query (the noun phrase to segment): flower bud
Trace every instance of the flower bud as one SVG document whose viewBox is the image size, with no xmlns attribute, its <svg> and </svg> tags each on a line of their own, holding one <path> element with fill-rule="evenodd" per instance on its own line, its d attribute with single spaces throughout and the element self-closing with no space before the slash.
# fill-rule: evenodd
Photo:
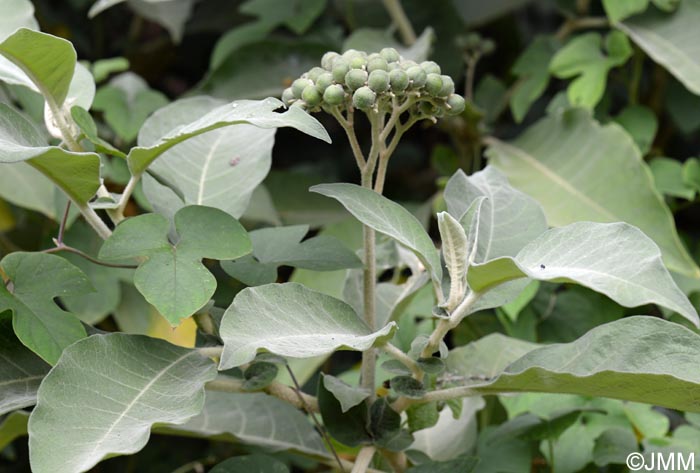
<svg viewBox="0 0 700 473">
<path fill-rule="evenodd" d="M 317 106 L 321 102 L 322 96 L 314 85 L 309 85 L 303 90 L 301 98 L 306 104 L 310 108 Z"/>
<path fill-rule="evenodd" d="M 361 110 L 366 110 L 370 108 L 375 104 L 376 100 L 376 95 L 368 86 L 364 86 L 359 88 L 354 92 L 353 97 L 353 105 L 357 108 Z"/>
<path fill-rule="evenodd" d="M 465 108 L 465 99 L 461 96 L 457 94 L 452 94 L 446 99 L 446 104 L 448 108 L 447 113 L 450 115 L 457 115 L 463 112 Z"/>
<path fill-rule="evenodd" d="M 388 63 L 385 59 L 380 56 L 378 56 L 368 60 L 367 65 L 367 71 L 370 73 L 376 70 L 388 71 Z"/>
<path fill-rule="evenodd" d="M 326 88 L 323 94 L 323 99 L 327 104 L 332 106 L 339 105 L 343 103 L 345 99 L 345 91 L 341 85 L 335 84 L 336 85 L 331 85 Z"/>
<path fill-rule="evenodd" d="M 389 63 L 396 62 L 400 60 L 400 56 L 397 50 L 393 48 L 388 47 L 382 49 L 379 54 Z"/>
<path fill-rule="evenodd" d="M 421 88 L 425 84 L 427 76 L 424 70 L 420 66 L 416 65 L 412 66 L 406 70 L 408 77 L 412 84 L 413 88 Z"/>
<path fill-rule="evenodd" d="M 308 86 L 313 84 L 310 80 L 302 78 L 297 79 L 293 82 L 291 87 L 294 97 L 298 99 L 301 98 L 303 90 Z"/>
<path fill-rule="evenodd" d="M 315 84 L 318 90 L 322 94 L 325 90 L 325 89 L 333 83 L 333 75 L 329 72 L 325 72 L 316 79 Z"/>
<path fill-rule="evenodd" d="M 425 85 L 426 90 L 431 96 L 435 97 L 439 96 L 443 86 L 442 76 L 432 73 L 427 75 Z"/>
<path fill-rule="evenodd" d="M 324 69 L 331 72 L 334 66 L 334 62 L 341 56 L 335 52 L 328 52 L 323 55 L 321 61 L 321 65 Z"/>
<path fill-rule="evenodd" d="M 355 90 L 365 85 L 368 78 L 368 74 L 365 70 L 359 69 L 352 69 L 345 75 L 345 83 L 351 90 Z"/>
<path fill-rule="evenodd" d="M 442 83 L 442 87 L 439 93 L 439 97 L 446 97 L 454 93 L 455 89 L 454 83 L 451 77 L 447 75 L 441 75 Z"/>
<path fill-rule="evenodd" d="M 409 80 L 408 76 L 406 72 L 400 69 L 395 69 L 389 72 L 389 78 L 392 91 L 397 92 L 402 92 L 407 88 L 409 84 Z"/>
<path fill-rule="evenodd" d="M 441 74 L 441 69 L 439 65 L 433 61 L 425 61 L 420 64 L 420 65 L 426 73 L 427 74 L 433 73 L 437 74 Z"/>
<path fill-rule="evenodd" d="M 333 80 L 338 83 L 344 84 L 345 80 L 345 76 L 350 69 L 349 64 L 342 58 L 338 58 L 335 62 L 333 67 L 332 74 Z"/>
<path fill-rule="evenodd" d="M 291 87 L 284 89 L 282 96 L 282 101 L 286 104 L 284 105 L 289 106 L 295 98 L 292 90 Z"/>
<path fill-rule="evenodd" d="M 389 75 L 386 71 L 378 69 L 373 71 L 369 75 L 368 80 L 368 84 L 369 88 L 375 92 L 380 93 L 385 92 L 389 87 Z"/>
</svg>

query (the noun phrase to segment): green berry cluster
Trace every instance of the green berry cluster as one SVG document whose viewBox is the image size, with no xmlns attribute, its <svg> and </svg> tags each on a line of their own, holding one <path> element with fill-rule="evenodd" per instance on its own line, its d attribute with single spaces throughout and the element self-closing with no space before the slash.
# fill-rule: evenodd
<svg viewBox="0 0 700 473">
<path fill-rule="evenodd" d="M 449 76 L 441 74 L 441 69 L 435 62 L 427 61 L 420 63 L 402 58 L 394 48 L 384 48 L 378 53 L 367 53 L 351 49 L 341 54 L 329 52 L 322 57 L 321 66 L 313 68 L 294 81 L 283 93 L 282 99 L 287 106 L 300 106 L 311 112 L 338 107 L 341 111 L 350 107 L 364 111 L 390 111 L 396 104 L 403 105 L 406 112 L 427 117 L 435 117 L 460 114 L 465 109 L 465 101 L 463 97 L 455 93 L 455 84 Z"/>
</svg>

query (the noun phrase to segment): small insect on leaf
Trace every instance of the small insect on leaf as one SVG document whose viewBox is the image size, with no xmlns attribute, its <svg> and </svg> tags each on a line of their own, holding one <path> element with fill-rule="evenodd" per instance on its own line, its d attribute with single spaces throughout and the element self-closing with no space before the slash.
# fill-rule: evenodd
<svg viewBox="0 0 700 473">
<path fill-rule="evenodd" d="M 240 163 L 240 157 L 234 157 L 229 161 L 229 165 L 232 167 L 234 167 Z"/>
<path fill-rule="evenodd" d="M 545 269 L 545 265 L 544 264 L 540 264 L 540 269 Z"/>
</svg>

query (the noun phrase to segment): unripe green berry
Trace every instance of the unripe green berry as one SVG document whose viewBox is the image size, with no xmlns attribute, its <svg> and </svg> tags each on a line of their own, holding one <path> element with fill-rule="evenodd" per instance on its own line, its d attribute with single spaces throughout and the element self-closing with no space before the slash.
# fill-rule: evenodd
<svg viewBox="0 0 700 473">
<path fill-rule="evenodd" d="M 442 83 L 442 87 L 439 93 L 439 96 L 446 97 L 454 93 L 455 89 L 454 83 L 451 77 L 447 75 L 441 75 Z"/>
<path fill-rule="evenodd" d="M 321 65 L 325 70 L 330 71 L 333 69 L 335 60 L 341 56 L 337 52 L 326 52 L 322 57 L 321 61 Z"/>
<path fill-rule="evenodd" d="M 389 87 L 389 74 L 384 70 L 379 69 L 372 71 L 369 75 L 368 80 L 368 84 L 369 88 L 378 93 L 385 92 Z"/>
<path fill-rule="evenodd" d="M 307 86 L 312 85 L 312 83 L 310 80 L 303 78 L 299 78 L 293 82 L 291 87 L 294 97 L 298 99 L 302 97 L 302 93 Z"/>
<path fill-rule="evenodd" d="M 400 62 L 402 69 L 407 70 L 411 67 L 419 65 L 414 61 L 412 60 L 404 60 Z"/>
<path fill-rule="evenodd" d="M 309 85 L 303 90 L 302 95 L 302 99 L 306 104 L 309 108 L 313 108 L 321 102 L 322 96 L 314 85 Z"/>
<path fill-rule="evenodd" d="M 308 73 L 308 79 L 312 81 L 312 82 L 316 82 L 317 78 L 326 71 L 323 68 L 319 67 L 313 67 Z"/>
<path fill-rule="evenodd" d="M 398 69 L 403 70 L 401 67 L 400 63 L 396 62 L 391 62 L 389 63 L 388 64 L 388 71 L 390 71 Z"/>
<path fill-rule="evenodd" d="M 353 49 L 349 49 L 342 54 L 342 58 L 346 60 L 349 64 L 353 58 L 358 57 L 362 57 L 363 53 L 357 50 Z"/>
<path fill-rule="evenodd" d="M 368 78 L 368 74 L 365 70 L 359 69 L 352 69 L 345 75 L 345 83 L 351 90 L 355 90 L 365 85 Z"/>
<path fill-rule="evenodd" d="M 407 88 L 409 84 L 409 80 L 408 76 L 406 72 L 400 69 L 395 69 L 389 72 L 389 78 L 391 87 L 393 91 L 398 93 L 403 91 Z"/>
<path fill-rule="evenodd" d="M 406 70 L 408 77 L 412 84 L 413 88 L 421 88 L 425 84 L 427 76 L 426 72 L 420 66 L 416 65 L 417 66 L 412 66 Z"/>
<path fill-rule="evenodd" d="M 443 85 L 442 77 L 437 74 L 432 73 L 427 75 L 425 86 L 426 91 L 432 96 L 436 97 L 440 95 Z"/>
<path fill-rule="evenodd" d="M 446 104 L 449 108 L 447 113 L 450 115 L 457 115 L 463 112 L 465 108 L 465 99 L 461 96 L 457 94 L 452 94 L 446 99 Z"/>
<path fill-rule="evenodd" d="M 364 69 L 367 64 L 367 59 L 364 57 L 360 56 L 356 56 L 351 59 L 349 63 L 351 69 Z"/>
<path fill-rule="evenodd" d="M 396 62 L 400 60 L 400 56 L 397 50 L 396 49 L 387 47 L 388 48 L 383 48 L 380 52 L 381 57 L 382 57 L 389 63 Z"/>
<path fill-rule="evenodd" d="M 420 64 L 420 65 L 426 73 L 426 74 L 433 73 L 437 74 L 441 74 L 441 70 L 440 66 L 436 63 L 432 61 L 425 61 Z"/>
<path fill-rule="evenodd" d="M 463 40 L 461 46 L 467 49 L 475 49 L 480 45 L 481 41 L 481 36 L 477 33 L 469 33 Z"/>
<path fill-rule="evenodd" d="M 388 71 L 388 63 L 385 59 L 380 56 L 378 56 L 368 60 L 367 65 L 367 71 L 370 73 L 376 70 Z"/>
<path fill-rule="evenodd" d="M 330 86 L 326 88 L 323 94 L 323 99 L 327 104 L 332 106 L 339 105 L 343 103 L 345 99 L 345 91 L 341 85 L 335 84 Z"/>
<path fill-rule="evenodd" d="M 292 90 L 291 87 L 284 89 L 282 96 L 282 101 L 286 104 L 284 105 L 289 106 L 295 98 Z"/>
<path fill-rule="evenodd" d="M 350 69 L 349 64 L 344 59 L 340 58 L 335 61 L 332 72 L 332 76 L 335 81 L 342 84 L 344 83 L 346 75 Z"/>
<path fill-rule="evenodd" d="M 376 100 L 376 95 L 368 86 L 364 86 L 359 88 L 354 92 L 353 97 L 353 106 L 361 110 L 366 110 L 370 108 L 375 104 Z"/>
<path fill-rule="evenodd" d="M 316 80 L 316 87 L 320 93 L 323 93 L 327 87 L 333 84 L 333 75 L 329 72 L 325 72 L 319 76 Z"/>
</svg>

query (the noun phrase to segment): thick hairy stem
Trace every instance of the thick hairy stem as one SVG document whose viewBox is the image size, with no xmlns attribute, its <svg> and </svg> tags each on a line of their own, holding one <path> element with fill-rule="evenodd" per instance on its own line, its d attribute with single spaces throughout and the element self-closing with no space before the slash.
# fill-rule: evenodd
<svg viewBox="0 0 700 473">
<path fill-rule="evenodd" d="M 109 228 L 94 210 L 87 204 L 80 204 L 76 203 L 77 208 L 79 209 L 82 215 L 88 223 L 96 232 L 101 238 L 106 239 L 111 236 L 112 232 Z"/>
<path fill-rule="evenodd" d="M 366 446 L 361 448 L 355 460 L 355 463 L 350 473 L 365 473 L 369 466 L 376 451 L 376 448 L 373 446 Z"/>
<path fill-rule="evenodd" d="M 422 357 L 430 357 L 438 348 L 447 333 L 454 328 L 468 315 L 469 311 L 479 298 L 482 293 L 471 291 L 465 298 L 446 319 L 441 319 L 435 329 L 430 336 L 427 344 L 421 354 Z"/>
<path fill-rule="evenodd" d="M 127 184 L 123 192 L 119 202 L 116 210 L 111 217 L 115 224 L 115 225 L 124 219 L 124 211 L 136 186 L 142 176 L 140 175 L 132 175 Z"/>
<path fill-rule="evenodd" d="M 414 375 L 420 374 L 421 371 L 416 362 L 400 349 L 390 343 L 388 343 L 380 347 L 385 352 L 411 370 Z"/>
<path fill-rule="evenodd" d="M 403 41 L 406 45 L 410 45 L 414 44 L 417 38 L 414 30 L 399 0 L 383 0 L 386 9 L 391 17 L 393 22 L 398 29 Z"/>
<path fill-rule="evenodd" d="M 291 387 L 278 382 L 273 382 L 263 390 L 268 394 L 278 398 L 300 409 L 307 409 L 311 412 L 315 413 L 319 412 L 318 401 L 315 397 L 299 391 Z M 242 388 L 243 382 L 242 380 L 226 376 L 220 376 L 212 381 L 208 382 L 205 387 L 210 390 L 215 391 L 230 392 L 234 393 L 243 392 Z"/>
</svg>

